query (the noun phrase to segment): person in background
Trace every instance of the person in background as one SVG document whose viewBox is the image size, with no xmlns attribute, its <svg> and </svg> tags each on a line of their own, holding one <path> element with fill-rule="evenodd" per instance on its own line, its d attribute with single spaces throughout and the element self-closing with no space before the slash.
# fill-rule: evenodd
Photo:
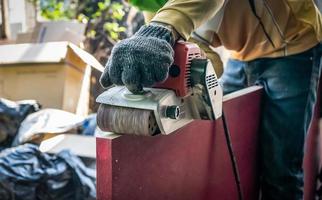
<svg viewBox="0 0 322 200">
<path fill-rule="evenodd" d="M 303 173 L 302 164 L 305 139 L 312 117 L 313 108 L 316 101 L 318 83 L 321 69 L 322 41 L 322 16 L 313 0 L 244 0 L 169 0 L 157 12 L 150 22 L 144 26 L 133 36 L 118 43 L 113 49 L 100 80 L 103 87 L 107 87 L 112 83 L 119 85 L 125 85 L 134 93 L 144 86 L 150 86 L 167 78 L 169 66 L 173 63 L 173 46 L 178 39 L 188 39 L 195 35 L 206 44 L 214 47 L 223 46 L 231 51 L 231 55 L 220 81 L 226 94 L 258 83 L 264 87 L 260 133 L 260 143 L 259 147 L 261 172 L 261 195 L 263 200 L 296 200 L 303 199 Z"/>
</svg>

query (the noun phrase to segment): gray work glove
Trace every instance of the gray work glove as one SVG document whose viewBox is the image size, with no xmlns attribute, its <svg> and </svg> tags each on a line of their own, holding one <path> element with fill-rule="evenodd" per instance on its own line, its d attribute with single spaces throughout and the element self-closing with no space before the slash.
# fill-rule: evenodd
<svg viewBox="0 0 322 200">
<path fill-rule="evenodd" d="M 154 83 L 162 81 L 167 78 L 169 68 L 173 62 L 174 52 L 172 46 L 174 42 L 172 36 L 171 30 L 163 26 L 155 25 L 147 25 L 149 26 L 144 26 L 133 36 L 127 39 L 125 39 L 117 43 L 112 50 L 111 54 L 105 68 L 104 72 L 101 77 L 100 80 L 101 85 L 106 88 L 113 83 L 117 85 L 125 85 L 131 92 L 136 93 L 142 92 L 142 87 L 152 86 Z"/>
</svg>

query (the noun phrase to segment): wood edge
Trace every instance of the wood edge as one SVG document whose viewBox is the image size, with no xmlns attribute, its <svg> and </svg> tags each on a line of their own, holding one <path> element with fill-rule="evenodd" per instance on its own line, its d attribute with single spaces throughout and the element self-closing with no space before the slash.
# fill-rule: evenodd
<svg viewBox="0 0 322 200">
<path fill-rule="evenodd" d="M 243 95 L 244 95 L 260 90 L 264 88 L 261 86 L 257 86 L 257 85 L 255 86 L 251 86 L 234 92 L 227 94 L 223 96 L 223 102 L 228 101 L 232 99 L 234 99 Z"/>
<path fill-rule="evenodd" d="M 103 131 L 99 128 L 98 127 L 95 131 L 95 137 L 98 138 L 110 139 L 111 140 L 122 136 L 123 135 L 119 135 L 112 132 Z"/>
</svg>

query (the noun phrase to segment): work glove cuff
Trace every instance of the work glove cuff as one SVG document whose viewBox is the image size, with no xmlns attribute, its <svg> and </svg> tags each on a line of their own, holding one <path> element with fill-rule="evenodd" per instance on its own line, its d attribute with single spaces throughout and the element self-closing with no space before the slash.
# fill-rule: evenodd
<svg viewBox="0 0 322 200">
<path fill-rule="evenodd" d="M 135 34 L 134 36 L 153 37 L 167 41 L 171 46 L 173 46 L 175 42 L 175 40 L 173 36 L 172 31 L 169 27 L 163 26 L 161 25 L 152 24 L 148 25 L 145 25 L 140 28 Z"/>
</svg>

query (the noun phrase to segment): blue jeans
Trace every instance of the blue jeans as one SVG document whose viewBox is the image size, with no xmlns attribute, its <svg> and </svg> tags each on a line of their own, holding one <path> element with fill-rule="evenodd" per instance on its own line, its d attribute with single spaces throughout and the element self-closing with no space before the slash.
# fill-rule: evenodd
<svg viewBox="0 0 322 200">
<path fill-rule="evenodd" d="M 252 85 L 259 84 L 264 87 L 264 93 L 262 105 L 262 116 L 260 130 L 260 143 L 259 147 L 260 155 L 261 191 L 263 200 L 297 200 L 303 198 L 303 174 L 302 163 L 304 151 L 304 143 L 306 134 L 312 118 L 313 108 L 316 101 L 318 84 L 320 76 L 322 45 L 317 46 L 305 52 L 295 55 L 277 58 L 264 58 L 258 59 L 248 62 L 244 62 L 236 60 L 229 60 L 220 81 L 223 87 L 224 93 L 229 93 Z"/>
</svg>

